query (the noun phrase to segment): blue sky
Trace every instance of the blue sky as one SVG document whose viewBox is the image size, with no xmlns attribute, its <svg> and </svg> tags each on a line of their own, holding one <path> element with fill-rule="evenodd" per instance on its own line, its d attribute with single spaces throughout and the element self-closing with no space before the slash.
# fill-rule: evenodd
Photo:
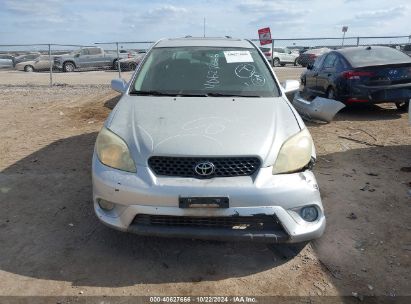
<svg viewBox="0 0 411 304">
<path fill-rule="evenodd" d="M 270 26 L 273 37 L 282 38 L 311 37 L 341 37 L 341 25 L 349 25 L 347 36 L 398 35 L 411 35 L 411 2 L 407 0 L 376 1 L 372 0 L 235 0 L 200 0 L 196 1 L 180 0 L 106 0 L 0 0 L 0 44 L 27 43 L 55 43 L 90 44 L 94 42 L 156 40 L 163 37 L 178 37 L 187 35 L 203 36 L 203 17 L 206 17 L 206 36 L 223 36 L 227 35 L 245 38 L 257 38 L 257 28 Z"/>
</svg>

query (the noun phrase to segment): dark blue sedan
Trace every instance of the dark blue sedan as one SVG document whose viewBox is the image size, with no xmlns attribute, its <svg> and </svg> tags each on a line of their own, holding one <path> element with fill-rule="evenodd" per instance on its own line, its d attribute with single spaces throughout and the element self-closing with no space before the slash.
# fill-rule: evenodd
<svg viewBox="0 0 411 304">
<path fill-rule="evenodd" d="M 332 51 L 318 58 L 313 64 L 308 66 L 306 71 L 301 76 L 301 82 L 304 86 L 304 92 L 311 96 L 319 96 L 328 98 L 338 100 L 346 104 L 367 103 L 382 103 L 391 102 L 395 103 L 398 109 L 403 110 L 407 109 L 411 95 L 411 58 L 402 52 L 393 48 L 380 46 L 369 46 L 365 47 L 353 47 Z"/>
</svg>

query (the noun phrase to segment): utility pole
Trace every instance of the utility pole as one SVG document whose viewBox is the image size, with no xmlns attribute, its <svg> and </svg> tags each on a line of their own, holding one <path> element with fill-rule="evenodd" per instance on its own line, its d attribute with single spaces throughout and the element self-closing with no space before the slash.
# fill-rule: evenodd
<svg viewBox="0 0 411 304">
<path fill-rule="evenodd" d="M 119 51 L 119 46 L 118 44 L 120 43 L 116 42 L 117 59 L 116 63 L 117 65 L 119 78 L 121 78 L 121 70 L 120 66 Z"/>
<path fill-rule="evenodd" d="M 204 16 L 203 23 L 203 36 L 205 39 L 206 32 L 206 28 L 205 30 L 206 24 L 206 19 Z"/>
<path fill-rule="evenodd" d="M 51 44 L 48 44 L 48 48 L 49 62 L 49 78 L 50 76 L 49 84 L 51 88 L 53 84 L 52 74 L 53 72 L 53 61 L 51 55 Z"/>
</svg>

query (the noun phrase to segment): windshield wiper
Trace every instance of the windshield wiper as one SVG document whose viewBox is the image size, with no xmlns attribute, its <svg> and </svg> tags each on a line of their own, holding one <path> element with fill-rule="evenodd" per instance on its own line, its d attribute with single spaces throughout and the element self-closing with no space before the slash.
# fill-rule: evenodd
<svg viewBox="0 0 411 304">
<path fill-rule="evenodd" d="M 196 94 L 182 93 L 176 92 L 178 93 L 164 92 L 152 90 L 146 91 L 139 91 L 135 90 L 137 91 L 132 91 L 131 90 L 130 95 L 137 95 L 150 96 L 148 95 L 155 96 L 167 96 L 186 97 L 207 97 L 207 95 L 205 94 Z"/>
<path fill-rule="evenodd" d="M 254 95 L 246 95 L 232 94 L 220 93 L 214 92 L 210 92 L 206 94 L 206 96 L 215 97 L 249 97 L 253 98 L 257 97 L 261 97 L 262 96 Z"/>
<path fill-rule="evenodd" d="M 194 94 L 186 93 L 178 93 L 180 92 L 175 93 L 158 91 L 152 90 L 145 91 L 141 91 L 133 90 L 135 91 L 130 91 L 130 95 L 152 96 L 164 96 L 185 97 L 250 97 L 252 98 L 259 97 L 261 96 L 253 95 L 246 95 L 230 94 L 213 92 L 201 94 L 199 93 L 192 93 Z"/>
<path fill-rule="evenodd" d="M 128 94 L 133 95 L 152 96 L 177 96 L 177 94 L 173 93 L 164 92 L 151 90 L 149 91 L 141 91 L 133 90 L 135 91 L 130 91 L 130 93 Z"/>
<path fill-rule="evenodd" d="M 207 97 L 207 94 L 195 94 L 181 93 L 177 93 L 176 96 L 183 97 Z"/>
</svg>

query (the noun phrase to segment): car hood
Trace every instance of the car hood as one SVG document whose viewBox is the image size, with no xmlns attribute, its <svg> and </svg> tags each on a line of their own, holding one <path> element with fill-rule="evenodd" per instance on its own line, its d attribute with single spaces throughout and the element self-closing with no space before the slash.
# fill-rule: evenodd
<svg viewBox="0 0 411 304">
<path fill-rule="evenodd" d="M 240 98 L 210 97 L 203 98 L 193 97 L 153 97 L 124 95 L 106 122 L 107 127 L 125 140 L 135 161 L 138 165 L 147 166 L 148 157 L 155 155 L 179 156 L 256 156 L 260 158 L 264 166 L 269 166 L 273 164 L 281 146 L 286 139 L 301 129 L 289 104 L 282 97 L 272 98 Z"/>
</svg>

